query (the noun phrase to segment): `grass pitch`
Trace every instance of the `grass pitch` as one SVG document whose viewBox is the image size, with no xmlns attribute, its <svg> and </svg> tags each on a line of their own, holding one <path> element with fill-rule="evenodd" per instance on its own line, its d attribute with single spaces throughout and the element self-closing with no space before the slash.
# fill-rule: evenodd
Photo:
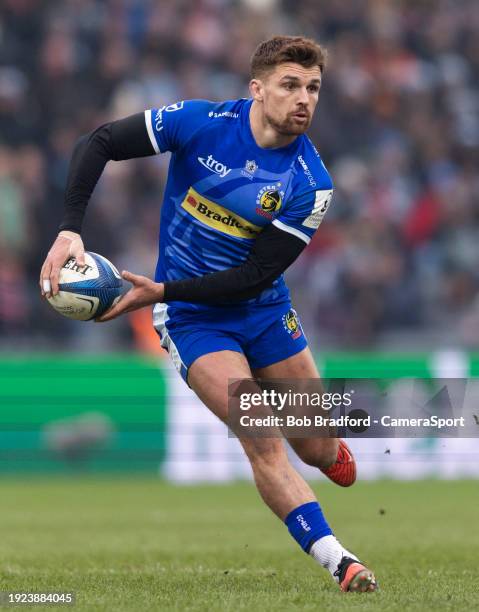
<svg viewBox="0 0 479 612">
<path fill-rule="evenodd" d="M 342 594 L 329 576 L 295 545 L 282 524 L 262 505 L 253 486 L 245 483 L 225 486 L 175 487 L 153 479 L 71 478 L 52 478 L 48 480 L 0 480 L 0 591 L 74 591 L 78 600 L 73 610 L 137 611 L 164 610 L 220 611 L 361 610 L 393 611 L 464 610 L 478 609 L 477 562 L 479 546 L 477 482 L 360 482 L 347 491 L 326 482 L 315 487 L 327 517 L 339 538 L 375 570 L 382 591 L 371 594 Z"/>
</svg>

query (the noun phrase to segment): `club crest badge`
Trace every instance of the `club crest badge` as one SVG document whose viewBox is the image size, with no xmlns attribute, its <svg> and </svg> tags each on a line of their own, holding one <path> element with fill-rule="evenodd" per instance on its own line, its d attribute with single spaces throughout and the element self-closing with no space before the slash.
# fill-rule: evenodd
<svg viewBox="0 0 479 612">
<path fill-rule="evenodd" d="M 294 340 L 298 338 L 303 334 L 300 322 L 297 314 L 294 309 L 290 309 L 282 318 L 284 328 L 287 332 Z"/>
<path fill-rule="evenodd" d="M 279 211 L 283 202 L 284 192 L 277 187 L 281 184 L 277 185 L 266 185 L 261 188 L 256 199 L 256 213 L 268 219 L 273 219 Z"/>
</svg>

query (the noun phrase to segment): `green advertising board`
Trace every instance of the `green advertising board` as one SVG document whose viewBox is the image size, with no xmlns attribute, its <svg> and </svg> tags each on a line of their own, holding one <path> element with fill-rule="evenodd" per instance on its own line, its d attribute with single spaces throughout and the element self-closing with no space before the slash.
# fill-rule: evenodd
<svg viewBox="0 0 479 612">
<path fill-rule="evenodd" d="M 96 358 L 57 356 L 16 357 L 0 360 L 0 472 L 53 470 L 58 471 L 156 471 L 165 454 L 167 393 L 164 374 L 157 360 L 132 356 L 122 357 L 101 356 Z"/>
<path fill-rule="evenodd" d="M 160 359 L 132 355 L 114 356 L 109 355 L 74 357 L 70 355 L 30 355 L 0 358 L 0 473 L 54 471 L 58 472 L 141 471 L 157 473 L 167 454 L 168 439 L 168 415 L 174 413 L 166 371 Z M 373 378 L 386 386 L 393 380 L 406 377 L 427 379 L 446 376 L 437 370 L 438 354 L 348 353 L 325 353 L 318 357 L 318 365 L 323 378 Z M 479 376 L 479 355 L 458 353 L 446 356 L 446 363 L 463 363 L 461 376 Z"/>
</svg>

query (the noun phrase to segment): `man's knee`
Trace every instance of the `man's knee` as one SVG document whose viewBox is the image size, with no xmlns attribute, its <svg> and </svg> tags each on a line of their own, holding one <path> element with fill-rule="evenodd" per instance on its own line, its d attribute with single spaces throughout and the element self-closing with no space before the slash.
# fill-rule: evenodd
<svg viewBox="0 0 479 612">
<path fill-rule="evenodd" d="M 296 446 L 295 451 L 303 462 L 310 466 L 325 469 L 331 466 L 336 462 L 338 451 L 338 440 L 331 438 L 323 438 L 325 439 L 311 440 L 306 440 L 304 444 L 298 445 Z"/>
</svg>

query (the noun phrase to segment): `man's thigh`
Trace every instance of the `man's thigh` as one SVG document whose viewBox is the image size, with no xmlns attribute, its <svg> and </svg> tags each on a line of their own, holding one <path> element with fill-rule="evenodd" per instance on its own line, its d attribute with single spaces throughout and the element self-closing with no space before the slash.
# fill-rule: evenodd
<svg viewBox="0 0 479 612">
<path fill-rule="evenodd" d="M 227 422 L 228 410 L 228 384 L 231 379 L 252 379 L 252 373 L 244 354 L 235 351 L 223 350 L 206 354 L 196 359 L 190 367 L 188 373 L 188 384 L 208 408 L 223 421 Z"/>
<path fill-rule="evenodd" d="M 253 374 L 255 378 L 270 379 L 320 379 L 320 375 L 309 347 L 306 347 L 303 351 L 283 360 L 265 367 L 254 369 Z M 312 460 L 317 456 L 324 454 L 325 451 L 329 451 L 334 455 L 338 444 L 337 438 L 319 437 L 315 438 L 287 438 L 289 443 L 298 456 L 307 461 Z"/>
<path fill-rule="evenodd" d="M 200 357 L 190 366 L 188 376 L 188 383 L 197 395 L 210 410 L 225 423 L 228 419 L 228 386 L 231 379 L 251 379 L 250 393 L 254 393 L 261 389 L 251 380 L 253 376 L 248 363 L 244 355 L 235 351 L 229 351 L 225 350 L 206 354 Z M 256 460 L 260 457 L 268 458 L 274 457 L 278 462 L 281 457 L 286 457 L 284 446 L 281 437 L 272 438 L 249 436 L 245 437 L 239 429 L 236 433 L 250 461 Z"/>
<path fill-rule="evenodd" d="M 300 352 L 285 359 L 265 367 L 253 369 L 253 374 L 255 378 L 274 379 L 319 379 L 320 376 L 309 347 L 306 347 Z"/>
</svg>

